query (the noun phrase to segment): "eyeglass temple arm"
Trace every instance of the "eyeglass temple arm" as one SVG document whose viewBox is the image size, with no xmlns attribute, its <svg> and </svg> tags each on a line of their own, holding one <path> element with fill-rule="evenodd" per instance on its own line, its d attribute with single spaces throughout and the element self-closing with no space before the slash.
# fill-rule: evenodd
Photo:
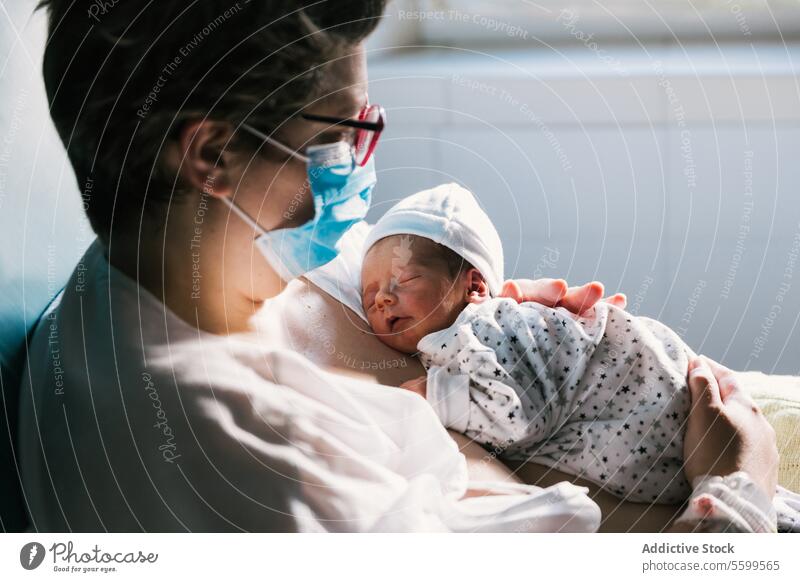
<svg viewBox="0 0 800 582">
<path fill-rule="evenodd" d="M 301 114 L 301 117 L 308 120 L 326 122 L 353 128 L 374 131 L 379 131 L 383 129 L 384 125 L 383 121 L 373 122 L 359 120 L 345 119 L 334 117 L 311 114 Z"/>
<path fill-rule="evenodd" d="M 242 126 L 245 130 L 257 137 L 290 155 L 295 157 L 307 163 L 309 160 L 308 156 L 292 149 L 280 142 L 274 139 L 248 124 L 244 123 Z"/>
</svg>

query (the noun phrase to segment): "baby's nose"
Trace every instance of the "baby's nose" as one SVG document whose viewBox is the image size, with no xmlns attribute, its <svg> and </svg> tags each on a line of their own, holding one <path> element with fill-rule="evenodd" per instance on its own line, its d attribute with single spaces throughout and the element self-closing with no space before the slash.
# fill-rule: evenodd
<svg viewBox="0 0 800 582">
<path fill-rule="evenodd" d="M 387 290 L 380 290 L 376 295 L 376 304 L 379 308 L 383 308 L 386 305 L 393 305 L 396 300 L 393 293 L 392 293 Z"/>
</svg>

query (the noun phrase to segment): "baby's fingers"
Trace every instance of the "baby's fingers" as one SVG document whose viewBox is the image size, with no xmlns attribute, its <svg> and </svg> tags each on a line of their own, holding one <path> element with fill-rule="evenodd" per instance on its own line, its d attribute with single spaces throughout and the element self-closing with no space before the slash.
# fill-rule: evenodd
<svg viewBox="0 0 800 582">
<path fill-rule="evenodd" d="M 627 299 L 624 293 L 617 293 L 602 299 L 601 301 L 608 303 L 617 307 L 621 309 L 625 309 L 627 305 Z"/>
<path fill-rule="evenodd" d="M 596 282 L 591 282 L 579 287 L 571 287 L 560 301 L 559 306 L 563 307 L 573 313 L 579 315 L 592 308 L 602 297 L 604 290 L 603 283 Z"/>
<path fill-rule="evenodd" d="M 564 296 L 567 291 L 567 283 L 562 279 L 555 279 L 544 278 L 535 280 L 523 279 L 507 280 L 504 284 L 500 294 L 501 297 L 506 297 L 511 298 L 518 302 L 531 301 L 543 304 L 549 306 L 555 306 Z"/>
</svg>

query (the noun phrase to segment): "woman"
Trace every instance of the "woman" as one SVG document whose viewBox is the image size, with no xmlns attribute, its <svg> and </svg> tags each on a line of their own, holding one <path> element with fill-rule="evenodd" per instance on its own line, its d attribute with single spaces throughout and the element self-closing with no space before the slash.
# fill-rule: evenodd
<svg viewBox="0 0 800 582">
<path fill-rule="evenodd" d="M 368 107 L 363 42 L 382 16 L 383 1 L 321 2 L 305 8 L 291 1 L 235 3 L 126 2 L 99 11 L 93 1 L 44 0 L 52 21 L 43 70 L 53 117 L 84 193 L 84 204 L 98 239 L 80 262 L 57 307 L 42 320 L 31 346 L 20 428 L 22 471 L 34 527 L 41 530 L 267 530 L 456 530 L 593 531 L 600 525 L 600 509 L 581 489 L 540 468 L 525 466 L 514 474 L 461 438 L 467 462 L 421 398 L 393 387 L 420 374 L 419 364 L 384 347 L 334 295 L 355 264 L 344 259 L 356 248 L 375 175 L 370 154 L 383 121 L 378 109 Z M 769 530 L 768 510 L 736 513 L 736 507 L 768 507 L 775 480 L 775 437 L 727 373 L 702 362 L 692 374 L 696 405 L 687 439 L 688 477 L 721 476 L 698 481 L 698 499 L 735 509 L 709 524 L 688 513 L 678 527 Z M 562 281 L 524 282 L 508 285 L 509 294 L 582 309 L 598 301 L 603 288 L 595 284 L 567 291 Z M 674 508 L 641 509 L 592 491 L 612 527 L 662 529 L 678 514 Z M 519 485 L 517 476 L 554 483 L 543 490 Z M 703 437 L 712 425 L 724 442 Z"/>
</svg>

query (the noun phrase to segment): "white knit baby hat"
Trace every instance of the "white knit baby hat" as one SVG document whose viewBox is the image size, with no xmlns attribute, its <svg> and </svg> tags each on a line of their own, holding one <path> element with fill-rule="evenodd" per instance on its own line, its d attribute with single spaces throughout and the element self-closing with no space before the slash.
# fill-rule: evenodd
<svg viewBox="0 0 800 582">
<path fill-rule="evenodd" d="M 410 234 L 427 238 L 454 251 L 480 271 L 486 281 L 492 296 L 498 296 L 504 279 L 504 261 L 501 240 L 494 226 L 471 192 L 455 183 L 448 183 L 407 196 L 390 209 L 371 230 L 365 242 L 364 254 L 378 241 L 389 236 L 401 234 Z"/>
</svg>

